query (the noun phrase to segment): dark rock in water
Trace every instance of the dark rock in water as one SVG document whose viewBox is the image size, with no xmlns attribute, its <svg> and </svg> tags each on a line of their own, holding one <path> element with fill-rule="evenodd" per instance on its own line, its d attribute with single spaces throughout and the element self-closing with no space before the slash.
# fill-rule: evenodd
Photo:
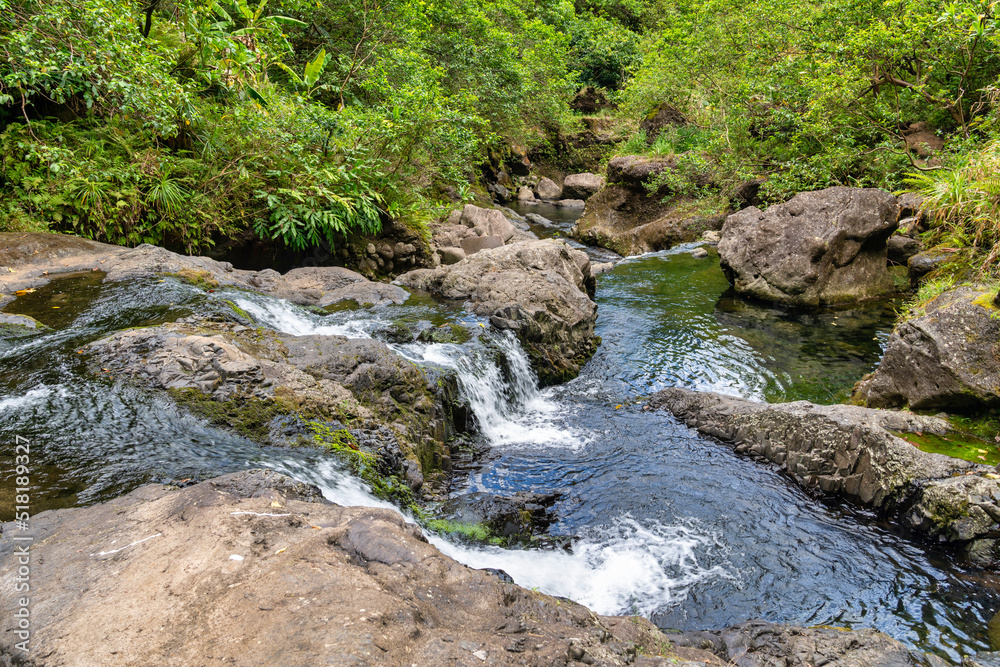
<svg viewBox="0 0 1000 667">
<path fill-rule="evenodd" d="M 753 620 L 716 631 L 689 632 L 669 635 L 670 641 L 678 647 L 708 647 L 728 664 L 744 667 L 811 667 L 815 665 L 836 665 L 840 667 L 947 667 L 947 662 L 935 656 L 910 650 L 898 641 L 882 633 L 869 629 L 852 630 L 822 626 L 807 628 Z"/>
<path fill-rule="evenodd" d="M 1000 342 L 1000 320 L 995 316 L 999 312 L 993 302 L 995 294 L 993 289 L 962 286 L 945 292 L 924 305 L 925 314 L 898 324 L 891 336 L 881 362 L 875 372 L 865 377 L 855 388 L 855 400 L 876 408 L 903 407 L 919 410 L 940 410 L 974 412 L 1000 406 L 1000 359 L 996 356 Z"/>
<path fill-rule="evenodd" d="M 530 223 L 542 226 L 549 227 L 554 226 L 554 223 L 550 220 L 540 215 L 533 213 L 528 213 L 524 216 Z"/>
<path fill-rule="evenodd" d="M 604 185 L 604 178 L 600 175 L 587 172 L 572 174 L 566 176 L 563 183 L 563 190 L 562 195 L 569 199 L 576 199 L 585 200 L 599 191 Z"/>
<path fill-rule="evenodd" d="M 962 549 L 969 560 L 978 565 L 1000 565 L 1000 549 L 995 536 L 1000 528 L 1000 482 L 991 468 L 942 455 L 922 452 L 893 432 L 947 433 L 948 423 L 938 418 L 845 405 L 819 406 L 804 401 L 782 404 L 763 404 L 723 395 L 672 388 L 657 392 L 649 401 L 648 407 L 666 409 L 698 431 L 732 445 L 736 452 L 759 457 L 781 465 L 790 477 L 807 490 L 841 497 L 864 506 L 876 508 L 905 526 Z"/>
<path fill-rule="evenodd" d="M 923 278 L 940 267 L 953 258 L 953 251 L 934 249 L 930 249 L 916 254 L 912 256 L 907 260 L 907 264 L 911 286 L 918 287 Z"/>
<path fill-rule="evenodd" d="M 489 533 L 491 537 L 503 538 L 507 543 L 528 542 L 533 535 L 544 531 L 555 519 L 548 511 L 558 498 L 560 494 L 539 494 L 520 492 L 510 496 L 499 496 L 482 493 L 469 493 L 446 501 L 439 509 L 442 516 L 448 520 L 460 524 L 471 525 L 475 524 L 482 525 Z"/>
<path fill-rule="evenodd" d="M 39 664 L 125 664 L 138 666 L 224 664 L 255 665 L 358 665 L 404 667 L 411 665 L 564 665 L 570 650 L 581 650 L 603 665 L 629 665 L 643 652 L 676 657 L 665 636 L 644 618 L 599 617 L 581 605 L 518 587 L 493 574 L 463 566 L 429 545 L 419 529 L 390 509 L 344 508 L 323 500 L 318 489 L 271 471 L 251 470 L 215 478 L 180 490 L 150 484 L 116 500 L 84 508 L 44 512 L 32 517 L 31 575 L 46 584 L 31 590 L 31 649 Z M 0 656 L 15 655 L 18 596 L 0 595 Z M 15 541 L 0 540 L 0 586 L 13 591 L 19 560 Z M 5 535 L 17 528 L 9 522 L 1 527 Z M 94 632 L 97 618 L 108 631 Z"/>
<path fill-rule="evenodd" d="M 889 262 L 898 265 L 907 265 L 909 259 L 921 251 L 922 245 L 919 240 L 910 237 L 897 234 L 890 237 L 887 243 L 887 257 Z"/>
<path fill-rule="evenodd" d="M 514 331 L 532 360 L 532 364 L 541 382 L 548 384 L 571 380 L 595 351 L 597 342 L 594 333 L 596 306 L 588 295 L 594 294 L 595 284 L 587 255 L 557 240 L 523 242 L 475 254 L 458 264 L 431 270 L 420 270 L 405 274 L 397 279 L 400 284 L 456 300 L 467 299 L 469 308 L 478 315 L 489 317 L 493 326 Z"/>
<path fill-rule="evenodd" d="M 374 420 L 394 427 L 408 458 L 423 460 L 440 459 L 446 432 L 456 429 L 448 420 L 455 398 L 446 388 L 454 385 L 454 377 L 430 377 L 410 362 L 405 361 L 380 341 L 319 335 L 295 336 L 235 325 L 197 320 L 122 331 L 86 346 L 94 364 L 116 376 L 125 376 L 153 388 L 172 390 L 201 411 L 223 416 L 226 424 L 255 439 L 266 440 L 270 425 L 257 423 L 280 414 L 294 413 L 312 421 L 342 419 L 364 424 Z M 283 437 L 277 444 L 289 444 Z"/>
<path fill-rule="evenodd" d="M 887 240 L 896 228 L 897 205 L 894 196 L 882 190 L 836 187 L 797 195 L 786 203 L 772 206 L 764 211 L 751 207 L 729 216 L 723 228 L 718 248 L 723 268 L 738 294 L 767 301 L 802 306 L 849 303 L 893 294 L 895 287 L 886 266 Z"/>
<path fill-rule="evenodd" d="M 681 112 L 668 103 L 662 103 L 651 110 L 640 124 L 640 131 L 646 132 L 646 137 L 648 142 L 652 143 L 665 128 L 672 126 L 679 126 L 687 124 L 687 120 Z"/>
<path fill-rule="evenodd" d="M 498 236 L 472 236 L 462 240 L 461 245 L 462 249 L 467 257 L 483 250 L 502 247 L 504 244 L 503 239 Z"/>
</svg>

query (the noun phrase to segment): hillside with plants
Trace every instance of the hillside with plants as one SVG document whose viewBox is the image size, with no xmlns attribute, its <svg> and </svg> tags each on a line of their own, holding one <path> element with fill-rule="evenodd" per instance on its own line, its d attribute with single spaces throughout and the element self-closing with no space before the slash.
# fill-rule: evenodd
<svg viewBox="0 0 1000 667">
<path fill-rule="evenodd" d="M 389 218 L 418 230 L 459 202 L 478 195 L 507 161 L 529 154 L 545 164 L 574 164 L 573 138 L 599 125 L 608 138 L 588 150 L 583 163 L 597 171 L 615 154 L 672 155 L 671 188 L 695 199 L 716 197 L 746 180 L 760 179 L 763 203 L 784 201 L 795 193 L 839 184 L 917 190 L 926 194 L 939 224 L 934 241 L 974 250 L 976 268 L 995 263 L 997 187 L 994 101 L 1000 65 L 993 3 L 841 0 L 821 3 L 701 0 L 588 0 L 430 2 L 426 0 L 146 0 L 121 3 L 108 0 L 0 0 L 0 222 L 3 231 L 49 229 L 125 245 L 147 242 L 198 253 L 262 238 L 292 250 L 341 241 L 347 233 L 375 234 Z M 668 107 L 684 120 L 650 134 L 640 126 L 644 117 Z M 604 108 L 572 111 L 571 100 L 583 86 L 594 86 Z"/>
</svg>

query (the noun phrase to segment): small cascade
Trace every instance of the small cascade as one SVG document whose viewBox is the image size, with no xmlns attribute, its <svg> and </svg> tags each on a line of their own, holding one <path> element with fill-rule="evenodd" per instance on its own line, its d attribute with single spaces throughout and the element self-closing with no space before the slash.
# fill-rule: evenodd
<svg viewBox="0 0 1000 667">
<path fill-rule="evenodd" d="M 344 336 L 351 338 L 371 338 L 371 332 L 383 322 L 376 317 L 351 319 L 344 322 L 332 322 L 328 316 L 313 314 L 285 300 L 254 295 L 241 295 L 231 299 L 236 305 L 247 313 L 257 322 L 275 330 L 295 336 L 312 335 Z"/>
<path fill-rule="evenodd" d="M 487 331 L 483 334 L 484 344 L 469 346 L 441 344 L 394 346 L 397 352 L 418 364 L 431 364 L 454 370 L 457 374 L 463 397 L 468 400 L 478 422 L 480 432 L 490 445 L 494 447 L 516 445 L 526 447 L 546 446 L 579 447 L 587 441 L 582 435 L 555 422 L 568 411 L 538 389 L 537 380 L 526 354 L 511 333 Z"/>
<path fill-rule="evenodd" d="M 720 565 L 704 567 L 698 561 L 720 547 L 716 539 L 686 526 L 659 524 L 644 525 L 626 514 L 612 525 L 588 530 L 574 544 L 572 553 L 561 551 L 507 550 L 496 547 L 470 547 L 453 544 L 437 536 L 429 536 L 431 543 L 448 556 L 473 567 L 500 569 L 506 572 L 520 585 L 577 601 L 602 614 L 632 613 L 649 616 L 663 607 L 682 603 L 693 586 L 717 579 L 733 579 L 733 575 Z"/>
</svg>

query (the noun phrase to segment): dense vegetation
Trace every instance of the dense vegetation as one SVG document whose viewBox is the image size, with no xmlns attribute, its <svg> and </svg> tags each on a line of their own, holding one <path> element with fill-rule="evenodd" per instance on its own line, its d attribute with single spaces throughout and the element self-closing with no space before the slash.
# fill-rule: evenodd
<svg viewBox="0 0 1000 667">
<path fill-rule="evenodd" d="M 994 5 L 988 2 L 925 0 L 802 2 L 746 0 L 376 0 L 0 0 L 0 229 L 57 229 L 118 243 L 154 242 L 201 250 L 221 240 L 266 236 L 296 249 L 335 239 L 348 229 L 374 233 L 389 215 L 417 228 L 454 198 L 466 198 L 483 186 L 481 165 L 548 143 L 547 160 L 562 161 L 558 140 L 583 129 L 568 103 L 581 85 L 599 86 L 613 105 L 599 112 L 616 141 L 589 156 L 595 167 L 615 153 L 640 152 L 676 155 L 680 174 L 712 174 L 710 179 L 690 177 L 691 195 L 702 196 L 705 182 L 717 191 L 751 178 L 766 177 L 763 199 L 777 202 L 799 191 L 837 184 L 918 188 L 938 206 L 939 241 L 974 247 L 994 264 L 998 203 L 995 99 L 1000 66 Z M 688 121 L 649 137 L 638 128 L 642 118 L 666 102 Z M 930 160 L 905 136 L 918 124 L 946 143 Z"/>
</svg>

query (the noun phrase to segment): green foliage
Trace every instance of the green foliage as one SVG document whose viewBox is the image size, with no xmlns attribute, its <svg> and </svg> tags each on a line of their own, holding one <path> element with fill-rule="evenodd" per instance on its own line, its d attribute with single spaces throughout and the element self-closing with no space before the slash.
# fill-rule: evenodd
<svg viewBox="0 0 1000 667">
<path fill-rule="evenodd" d="M 930 242 L 958 248 L 967 248 L 974 254 L 981 274 L 998 276 L 997 259 L 1000 254 L 1000 141 L 992 140 L 957 160 L 951 168 L 911 173 L 905 180 L 906 186 L 924 197 L 923 209 L 932 217 L 936 225 L 927 236 Z"/>
</svg>

